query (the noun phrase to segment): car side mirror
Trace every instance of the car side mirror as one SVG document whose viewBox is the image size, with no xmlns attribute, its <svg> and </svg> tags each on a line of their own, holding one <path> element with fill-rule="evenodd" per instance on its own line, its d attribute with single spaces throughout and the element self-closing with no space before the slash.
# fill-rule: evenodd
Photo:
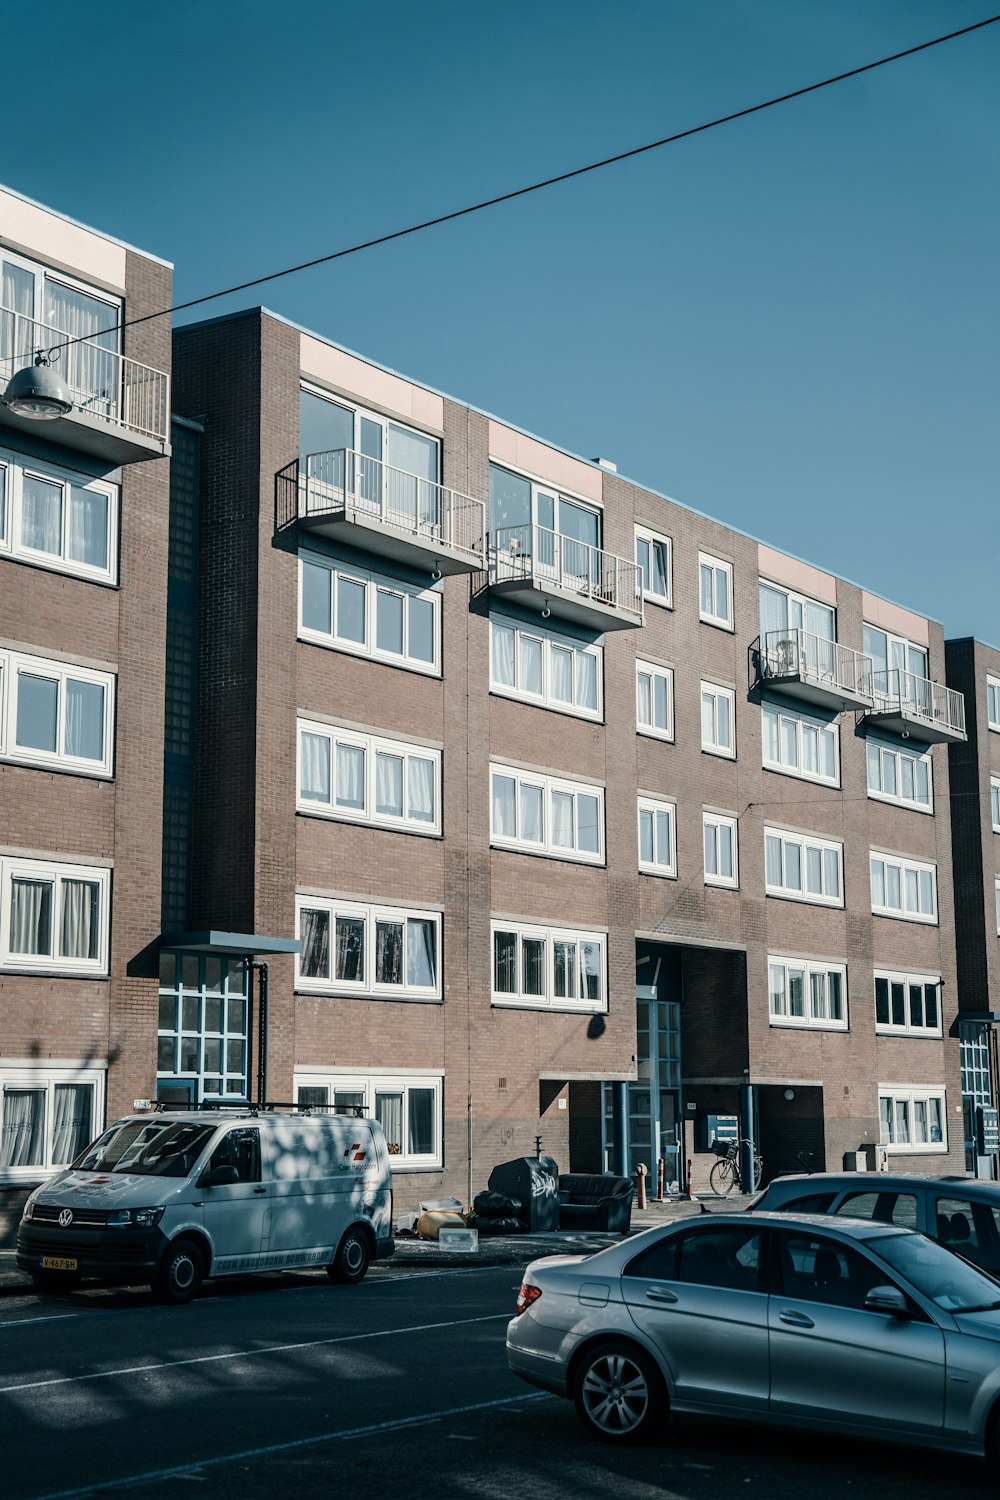
<svg viewBox="0 0 1000 1500">
<path fill-rule="evenodd" d="M 218 1165 L 200 1180 L 199 1186 L 209 1188 L 236 1184 L 239 1180 L 237 1169 L 231 1164 Z"/>
<path fill-rule="evenodd" d="M 910 1310 L 905 1295 L 897 1288 L 886 1285 L 872 1288 L 867 1294 L 864 1305 L 866 1310 L 876 1311 L 897 1316 L 906 1317 L 910 1315 Z"/>
</svg>

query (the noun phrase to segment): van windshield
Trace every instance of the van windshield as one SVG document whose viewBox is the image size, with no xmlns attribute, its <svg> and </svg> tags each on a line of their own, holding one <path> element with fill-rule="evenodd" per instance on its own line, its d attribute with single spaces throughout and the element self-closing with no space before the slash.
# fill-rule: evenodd
<svg viewBox="0 0 1000 1500">
<path fill-rule="evenodd" d="M 112 1126 L 72 1164 L 75 1170 L 115 1172 L 183 1178 L 187 1175 L 215 1130 L 216 1124 L 159 1121 L 153 1120 L 126 1120 Z"/>
</svg>

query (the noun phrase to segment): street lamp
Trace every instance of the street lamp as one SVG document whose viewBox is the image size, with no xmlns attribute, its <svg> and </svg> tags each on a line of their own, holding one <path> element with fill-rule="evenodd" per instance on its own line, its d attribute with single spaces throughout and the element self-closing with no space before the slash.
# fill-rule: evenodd
<svg viewBox="0 0 1000 1500">
<path fill-rule="evenodd" d="M 11 378 L 1 401 L 14 414 L 28 419 L 46 421 L 58 419 L 72 411 L 74 403 L 66 383 L 53 369 L 51 355 L 42 349 L 37 349 L 33 363 L 17 371 Z"/>
</svg>

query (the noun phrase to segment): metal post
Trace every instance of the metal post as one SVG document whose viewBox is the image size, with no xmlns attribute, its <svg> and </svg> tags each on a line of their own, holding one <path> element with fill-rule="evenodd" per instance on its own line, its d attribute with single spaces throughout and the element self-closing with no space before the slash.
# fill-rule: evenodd
<svg viewBox="0 0 1000 1500">
<path fill-rule="evenodd" d="M 662 1156 L 658 1158 L 657 1167 L 657 1202 L 664 1202 L 665 1173 L 665 1160 Z"/>
<path fill-rule="evenodd" d="M 613 1131 L 612 1162 L 614 1174 L 623 1177 L 627 1175 L 627 1124 L 628 1120 L 627 1105 L 627 1084 L 623 1082 L 614 1082 L 610 1085 L 612 1092 L 612 1127 Z"/>
</svg>

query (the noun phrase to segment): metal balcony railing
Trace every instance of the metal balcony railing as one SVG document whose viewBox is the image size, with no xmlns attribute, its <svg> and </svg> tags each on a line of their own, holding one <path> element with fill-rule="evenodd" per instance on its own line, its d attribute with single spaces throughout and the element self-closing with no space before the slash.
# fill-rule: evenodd
<svg viewBox="0 0 1000 1500">
<path fill-rule="evenodd" d="M 798 679 L 819 687 L 865 699 L 871 699 L 872 658 L 837 642 L 797 628 L 767 632 L 761 639 L 759 655 L 759 672 L 761 679 Z"/>
<path fill-rule="evenodd" d="M 902 717 L 920 720 L 958 735 L 966 735 L 964 696 L 960 692 L 901 669 L 875 670 L 872 674 L 872 695 L 875 714 L 896 713 Z"/>
<path fill-rule="evenodd" d="M 33 364 L 37 349 L 54 350 L 53 366 L 65 381 L 75 402 L 75 409 L 137 435 L 161 443 L 167 442 L 169 421 L 169 376 L 164 372 L 148 367 L 92 340 L 71 341 L 75 336 L 4 307 L 0 307 L 0 380 L 4 387 L 16 372 Z"/>
<path fill-rule="evenodd" d="M 380 460 L 347 448 L 305 455 L 299 466 L 299 519 L 314 518 L 352 511 L 430 544 L 467 553 L 483 553 L 486 533 L 485 504 L 427 479 L 394 468 Z"/>
<path fill-rule="evenodd" d="M 501 528 L 491 533 L 490 546 L 491 583 L 522 579 L 582 596 L 635 618 L 640 625 L 643 621 L 642 571 L 636 563 L 543 527 L 525 524 L 520 526 Z"/>
</svg>

